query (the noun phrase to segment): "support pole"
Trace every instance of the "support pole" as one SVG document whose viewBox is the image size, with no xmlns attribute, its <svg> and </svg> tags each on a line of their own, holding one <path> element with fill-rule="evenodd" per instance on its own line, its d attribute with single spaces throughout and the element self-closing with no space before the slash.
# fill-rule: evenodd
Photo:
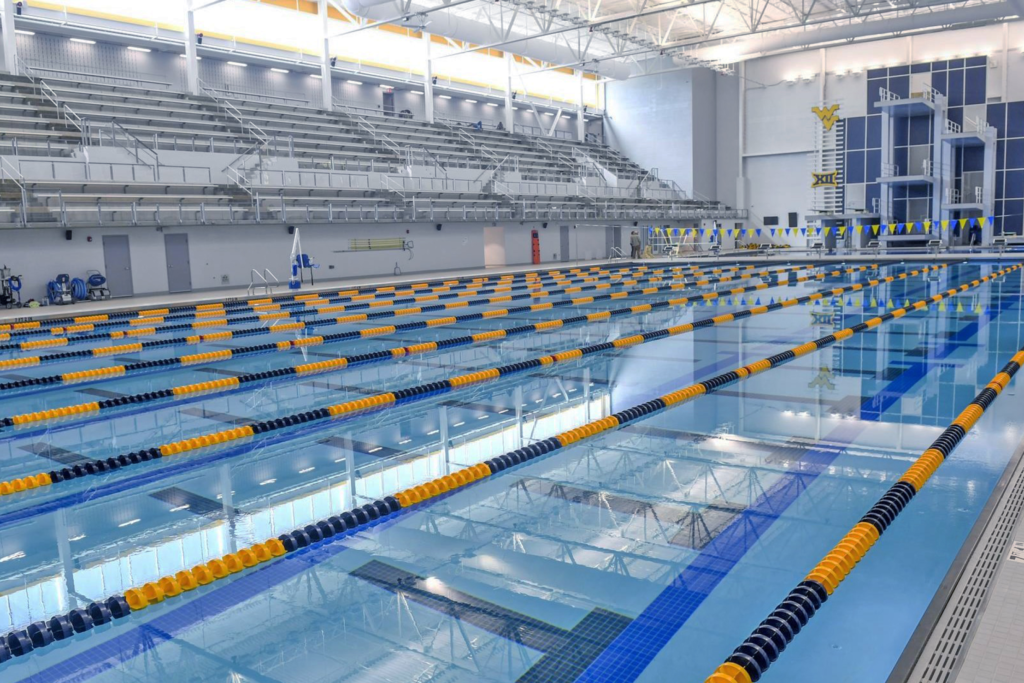
<svg viewBox="0 0 1024 683">
<path fill-rule="evenodd" d="M 319 14 L 321 29 L 322 44 L 321 53 L 321 77 L 322 103 L 323 109 L 329 111 L 333 109 L 332 75 L 330 61 L 330 45 L 328 19 L 328 0 L 319 0 Z"/>
<path fill-rule="evenodd" d="M 194 0 L 186 0 L 185 7 L 185 47 L 186 81 L 188 92 L 193 95 L 199 95 L 198 57 L 195 24 Z"/>
<path fill-rule="evenodd" d="M 584 91 L 584 74 L 582 70 L 577 70 L 577 89 L 578 93 L 577 110 L 577 139 L 581 142 L 585 141 Z"/>
<path fill-rule="evenodd" d="M 14 0 L 2 0 L 2 37 L 3 43 L 4 63 L 7 71 L 13 75 L 18 75 L 19 72 L 17 60 L 17 35 L 15 32 L 15 15 Z"/>
<path fill-rule="evenodd" d="M 423 31 L 422 38 L 424 45 L 424 58 L 425 62 L 424 75 L 424 89 L 425 117 L 427 122 L 431 124 L 435 122 L 434 109 L 433 75 L 431 53 L 431 34 Z"/>
<path fill-rule="evenodd" d="M 504 117 L 505 127 L 508 132 L 514 132 L 514 102 L 512 98 L 513 90 L 513 78 L 514 58 L 511 52 L 505 51 L 506 68 L 504 112 Z"/>
</svg>

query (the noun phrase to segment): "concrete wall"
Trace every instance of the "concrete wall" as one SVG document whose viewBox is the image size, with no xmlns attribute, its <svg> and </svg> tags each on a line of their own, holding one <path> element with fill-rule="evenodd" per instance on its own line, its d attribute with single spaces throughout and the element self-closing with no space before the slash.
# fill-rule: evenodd
<svg viewBox="0 0 1024 683">
<path fill-rule="evenodd" d="M 696 156 L 693 137 L 694 121 L 693 70 L 681 70 L 641 78 L 609 83 L 606 88 L 607 142 L 618 149 L 645 168 L 657 168 L 661 177 L 674 180 L 687 192 L 694 190 L 694 164 Z"/>
<path fill-rule="evenodd" d="M 65 239 L 65 229 L 4 230 L 0 246 L 0 261 L 24 276 L 23 298 L 43 298 L 46 283 L 60 273 L 83 278 L 87 270 L 106 271 L 102 245 L 102 235 L 128 235 L 135 294 L 160 293 L 168 290 L 164 233 L 188 233 L 193 290 L 249 285 L 251 268 L 268 268 L 283 281 L 287 279 L 292 238 L 284 225 L 251 225 L 233 227 L 147 228 L 73 228 L 71 241 Z M 392 276 L 396 262 L 404 274 L 464 268 L 479 268 L 485 266 L 484 224 L 444 224 L 439 232 L 433 224 L 299 225 L 302 247 L 321 267 L 314 273 L 317 281 L 363 276 Z M 543 262 L 560 260 L 559 229 L 553 222 L 546 230 L 541 224 L 515 222 L 504 225 L 506 265 L 529 264 L 532 260 L 530 230 L 538 229 Z M 605 258 L 605 226 L 580 226 L 570 232 L 570 260 L 589 260 Z M 393 251 L 346 253 L 351 238 L 384 238 L 401 237 L 413 241 L 412 258 L 408 252 Z"/>
</svg>

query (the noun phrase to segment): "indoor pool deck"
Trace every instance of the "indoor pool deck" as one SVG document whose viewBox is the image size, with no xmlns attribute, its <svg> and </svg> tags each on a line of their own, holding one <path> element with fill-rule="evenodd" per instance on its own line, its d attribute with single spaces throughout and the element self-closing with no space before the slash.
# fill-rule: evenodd
<svg viewBox="0 0 1024 683">
<path fill-rule="evenodd" d="M 874 682 L 918 679 L 933 624 L 954 603 L 979 552 L 996 552 L 1000 567 L 950 669 L 968 683 L 1013 681 L 1024 638 L 1024 618 L 1013 610 L 1024 591 L 1024 564 L 1007 559 L 1003 548 L 1023 538 L 1014 501 L 1024 423 L 1019 380 L 998 375 L 1024 346 L 1024 269 L 1017 260 L 886 259 L 797 263 L 724 258 L 686 262 L 563 264 L 562 268 L 403 278 L 416 289 L 349 292 L 350 284 L 320 288 L 316 299 L 246 302 L 11 329 L 0 345 L 0 645 L 0 681 L 214 682 L 611 683 L 707 680 L 810 573 L 827 555 L 956 419 L 995 378 L 1006 388 L 971 414 L 971 429 L 929 478 L 913 478 L 916 493 L 888 527 L 859 562 L 837 561 L 849 574 L 801 625 L 779 626 L 746 655 L 767 683 Z M 115 303 L 118 309 L 174 307 L 197 299 Z M 47 318 L 96 314 L 71 307 L 45 310 Z"/>
</svg>

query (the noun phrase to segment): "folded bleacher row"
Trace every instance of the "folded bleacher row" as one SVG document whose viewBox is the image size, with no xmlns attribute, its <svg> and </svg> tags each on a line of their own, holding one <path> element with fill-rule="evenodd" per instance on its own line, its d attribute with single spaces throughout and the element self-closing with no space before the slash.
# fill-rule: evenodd
<svg viewBox="0 0 1024 683">
<path fill-rule="evenodd" d="M 730 217 L 731 211 L 716 202 L 690 200 L 673 182 L 661 180 L 608 146 L 422 121 L 370 111 L 335 111 L 233 98 L 209 89 L 201 96 L 122 85 L 0 75 L 0 224 L 39 226 L 300 222 L 534 219 L 652 219 Z M 191 166 L 167 164 L 170 157 L 190 159 Z"/>
</svg>

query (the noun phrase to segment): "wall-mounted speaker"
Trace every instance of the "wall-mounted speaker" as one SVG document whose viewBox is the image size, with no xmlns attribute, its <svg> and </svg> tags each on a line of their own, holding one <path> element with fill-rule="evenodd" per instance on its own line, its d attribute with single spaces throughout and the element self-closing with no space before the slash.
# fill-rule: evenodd
<svg viewBox="0 0 1024 683">
<path fill-rule="evenodd" d="M 437 231 L 441 231 L 442 229 L 442 224 L 438 223 L 435 227 Z"/>
<path fill-rule="evenodd" d="M 287 231 L 289 235 L 293 235 L 295 231 L 295 226 L 288 226 L 287 229 Z"/>
<path fill-rule="evenodd" d="M 72 240 L 72 230 L 66 230 L 65 233 L 65 238 L 68 242 Z"/>
</svg>

